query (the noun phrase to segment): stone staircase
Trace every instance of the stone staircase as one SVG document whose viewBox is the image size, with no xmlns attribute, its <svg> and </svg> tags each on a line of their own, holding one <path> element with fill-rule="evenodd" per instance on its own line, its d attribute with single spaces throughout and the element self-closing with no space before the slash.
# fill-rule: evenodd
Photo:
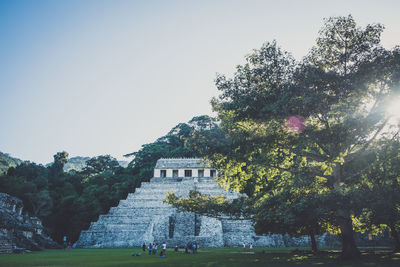
<svg viewBox="0 0 400 267">
<path fill-rule="evenodd" d="M 1 235 L 0 236 L 0 254 L 8 254 L 13 252 L 13 246 L 11 240 L 10 240 L 6 238 Z"/>
<path fill-rule="evenodd" d="M 127 198 L 120 201 L 118 207 L 112 207 L 107 214 L 99 216 L 98 222 L 92 222 L 88 230 L 82 231 L 76 247 L 95 248 L 140 246 L 144 243 L 155 242 L 160 244 L 165 241 L 169 247 L 177 245 L 183 246 L 191 241 L 196 241 L 200 247 L 241 246 L 244 242 L 248 246 L 251 242 L 255 246 L 280 247 L 285 245 L 283 237 L 279 235 L 259 236 L 255 234 L 251 220 L 231 220 L 225 219 L 219 220 L 212 218 L 198 215 L 188 212 L 179 212 L 170 205 L 163 202 L 168 192 L 173 192 L 177 195 L 187 197 L 190 190 L 196 190 L 203 194 L 214 196 L 224 195 L 229 199 L 238 198 L 240 194 L 223 190 L 212 178 L 194 178 L 152 178 L 150 182 L 144 182 L 134 193 L 130 193 Z M 302 245 L 307 245 L 307 239 Z"/>
<path fill-rule="evenodd" d="M 227 245 L 240 245 L 244 236 L 248 239 L 255 235 L 250 221 L 239 221 L 235 224 L 227 220 L 219 220 L 186 212 L 180 214 L 170 205 L 163 202 L 168 192 L 173 192 L 177 195 L 187 197 L 190 190 L 196 190 L 203 194 L 215 196 L 224 195 L 229 199 L 237 198 L 240 194 L 225 191 L 217 185 L 213 178 L 152 178 L 150 182 L 143 182 L 140 188 L 137 188 L 135 193 L 130 193 L 127 198 L 120 201 L 118 207 L 112 207 L 106 215 L 100 215 L 97 222 L 92 222 L 88 230 L 82 231 L 76 247 L 90 247 L 94 248 L 113 247 L 124 247 L 141 246 L 143 242 L 167 242 L 169 246 L 174 245 L 184 246 L 187 242 L 196 240 L 201 247 L 216 247 Z"/>
</svg>

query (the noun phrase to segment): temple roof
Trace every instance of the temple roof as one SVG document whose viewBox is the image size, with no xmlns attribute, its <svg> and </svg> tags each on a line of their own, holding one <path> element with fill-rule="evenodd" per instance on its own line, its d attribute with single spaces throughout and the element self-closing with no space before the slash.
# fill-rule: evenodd
<svg viewBox="0 0 400 267">
<path fill-rule="evenodd" d="M 200 158 L 162 158 L 158 160 L 156 164 L 155 169 L 173 169 L 192 168 L 205 168 L 205 165 L 204 161 Z"/>
</svg>

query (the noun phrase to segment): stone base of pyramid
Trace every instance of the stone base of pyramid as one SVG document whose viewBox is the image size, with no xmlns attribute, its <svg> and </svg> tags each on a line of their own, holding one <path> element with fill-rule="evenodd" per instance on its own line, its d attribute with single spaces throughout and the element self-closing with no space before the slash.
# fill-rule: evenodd
<svg viewBox="0 0 400 267">
<path fill-rule="evenodd" d="M 184 246 L 189 242 L 196 241 L 200 247 L 242 246 L 243 242 L 248 246 L 251 242 L 254 246 L 273 247 L 283 247 L 288 243 L 284 236 L 278 235 L 259 236 L 255 234 L 251 221 L 245 220 L 220 220 L 187 212 L 179 212 L 170 205 L 163 202 L 167 192 L 173 192 L 177 195 L 187 197 L 190 190 L 196 190 L 204 194 L 215 196 L 224 195 L 229 199 L 237 198 L 240 194 L 233 192 L 228 192 L 219 187 L 212 178 L 152 178 L 150 182 L 145 182 L 125 199 L 120 201 L 118 207 L 112 207 L 108 214 L 99 216 L 98 221 L 91 224 L 88 230 L 82 231 L 76 247 L 91 248 L 112 248 L 142 246 L 143 242 L 147 244 L 151 242 L 160 244 L 166 242 L 168 247 Z M 302 238 L 290 239 L 292 245 L 309 246 L 310 242 L 306 236 Z"/>
</svg>

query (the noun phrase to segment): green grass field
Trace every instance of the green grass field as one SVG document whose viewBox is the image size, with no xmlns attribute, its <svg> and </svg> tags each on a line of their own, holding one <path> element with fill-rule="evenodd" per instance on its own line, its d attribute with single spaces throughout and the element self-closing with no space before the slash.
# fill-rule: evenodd
<svg viewBox="0 0 400 267">
<path fill-rule="evenodd" d="M 74 249 L 70 251 L 56 250 L 49 250 L 24 254 L 0 255 L 0 266 L 113 266 L 219 266 L 227 266 L 231 267 L 236 266 L 267 266 L 271 267 L 278 266 L 317 266 L 321 265 L 328 266 L 400 266 L 400 253 L 394 254 L 382 250 L 374 252 L 368 251 L 364 251 L 360 260 L 356 261 L 341 261 L 337 259 L 338 253 L 333 251 L 328 253 L 326 252 L 316 256 L 310 253 L 304 252 L 295 253 L 287 249 L 265 249 L 265 254 L 258 247 L 252 255 L 249 251 L 243 253 L 240 248 L 233 248 L 199 249 L 198 254 L 192 255 L 184 254 L 182 249 L 177 254 L 171 250 L 167 250 L 167 258 L 161 258 L 157 256 L 143 254 L 140 256 L 132 256 L 133 253 L 141 253 L 140 247 L 132 249 Z"/>
</svg>

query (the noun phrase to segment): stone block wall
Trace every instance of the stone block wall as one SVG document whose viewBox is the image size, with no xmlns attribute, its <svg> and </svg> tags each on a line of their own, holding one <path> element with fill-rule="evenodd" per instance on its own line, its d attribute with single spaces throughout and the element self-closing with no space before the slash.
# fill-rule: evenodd
<svg viewBox="0 0 400 267">
<path fill-rule="evenodd" d="M 213 247 L 226 245 L 224 242 L 224 234 L 222 230 L 222 222 L 216 219 L 201 216 L 197 216 L 193 213 L 187 212 L 179 212 L 171 206 L 163 202 L 166 196 L 166 193 L 171 191 L 180 196 L 187 197 L 190 190 L 197 190 L 204 194 L 215 195 L 225 195 L 229 198 L 233 198 L 239 195 L 232 192 L 227 192 L 220 188 L 212 178 L 204 178 L 194 179 L 190 177 L 165 179 L 156 177 L 151 179 L 151 181 L 142 183 L 141 187 L 136 189 L 136 192 L 128 195 L 126 199 L 120 201 L 118 206 L 111 208 L 108 214 L 104 215 L 100 215 L 98 221 L 92 223 L 88 230 L 82 232 L 77 243 L 77 247 L 122 247 L 139 246 L 144 242 L 156 242 L 158 243 L 167 242 L 169 246 L 184 246 L 187 242 L 196 241 L 202 246 Z M 247 225 L 244 229 L 247 231 L 252 228 Z M 240 234 L 239 229 L 236 229 L 236 234 Z"/>
<path fill-rule="evenodd" d="M 19 251 L 28 250 L 41 250 L 45 248 L 60 248 L 60 246 L 43 233 L 43 227 L 41 221 L 35 217 L 31 217 L 25 212 L 23 212 L 23 204 L 21 200 L 4 193 L 0 193 L 0 253 L 11 253 L 14 249 Z"/>
<path fill-rule="evenodd" d="M 0 254 L 8 254 L 13 252 L 13 245 L 12 241 L 8 236 L 1 234 L 0 235 Z"/>
<path fill-rule="evenodd" d="M 168 247 L 178 246 L 183 247 L 189 242 L 196 241 L 200 247 L 242 246 L 243 242 L 248 246 L 251 242 L 254 246 L 271 247 L 298 246 L 310 246 L 310 241 L 308 237 L 292 238 L 287 236 L 277 235 L 260 236 L 255 234 L 252 222 L 248 220 L 230 220 L 226 219 L 220 220 L 203 216 L 197 216 L 193 213 L 187 212 L 179 212 L 171 206 L 163 202 L 167 192 L 173 191 L 176 195 L 187 197 L 190 190 L 196 190 L 204 194 L 215 196 L 224 195 L 229 199 L 238 198 L 240 194 L 233 192 L 228 192 L 219 187 L 212 178 L 170 178 L 166 179 L 156 177 L 147 182 L 142 183 L 141 187 L 136 189 L 135 193 L 129 194 L 126 199 L 120 201 L 118 206 L 111 208 L 108 214 L 99 216 L 98 221 L 91 224 L 88 230 L 82 231 L 76 247 L 90 247 L 95 248 L 140 246 L 144 243 L 155 242 L 159 244 L 166 242 Z M 327 236 L 321 236 L 318 240 L 320 246 L 325 246 Z"/>
</svg>

